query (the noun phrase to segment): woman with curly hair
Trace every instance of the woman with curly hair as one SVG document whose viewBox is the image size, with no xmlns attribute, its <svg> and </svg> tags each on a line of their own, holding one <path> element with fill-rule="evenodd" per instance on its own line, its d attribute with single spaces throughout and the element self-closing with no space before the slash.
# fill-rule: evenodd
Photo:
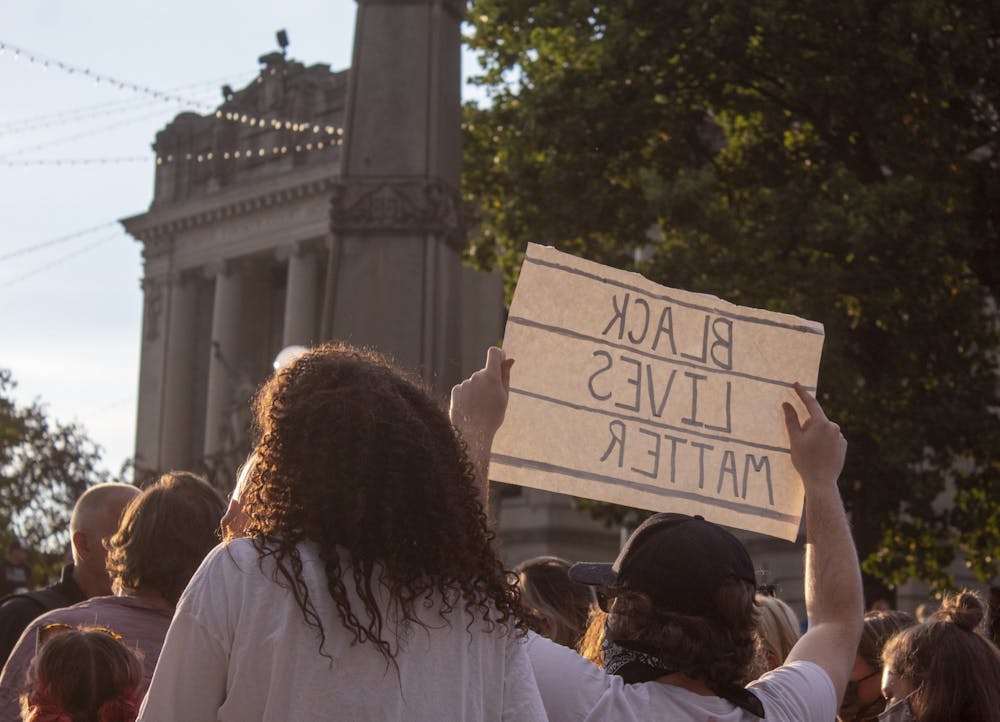
<svg viewBox="0 0 1000 722">
<path fill-rule="evenodd" d="M 273 375 L 260 389 L 253 404 L 258 443 L 241 495 L 244 538 L 232 539 L 211 554 L 184 592 L 139 719 L 150 721 L 363 719 L 368 720 L 542 720 L 544 714 L 525 651 L 518 593 L 494 551 L 483 505 L 481 476 L 493 436 L 504 416 L 510 363 L 499 349 L 490 349 L 485 368 L 452 391 L 452 415 L 461 437 L 445 412 L 421 386 L 373 352 L 338 344 L 316 347 Z"/>
<path fill-rule="evenodd" d="M 142 678 L 142 665 L 138 658 L 107 630 L 94 628 L 62 629 L 45 641 L 30 667 L 28 691 L 21 698 L 23 722 L 135 722 L 138 706 L 137 692 Z"/>
<path fill-rule="evenodd" d="M 917 722 L 1000 722 L 1000 652 L 980 631 L 985 613 L 983 602 L 974 592 L 966 590 L 943 601 L 941 609 L 926 622 L 903 629 L 889 640 L 882 653 L 883 668 L 882 691 L 889 703 L 878 719 Z"/>
</svg>

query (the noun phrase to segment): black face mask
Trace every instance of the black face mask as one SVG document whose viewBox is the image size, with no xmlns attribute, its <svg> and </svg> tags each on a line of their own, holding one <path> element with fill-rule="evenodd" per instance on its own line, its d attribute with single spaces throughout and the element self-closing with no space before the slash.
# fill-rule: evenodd
<svg viewBox="0 0 1000 722">
<path fill-rule="evenodd" d="M 861 722 L 865 720 L 875 720 L 880 712 L 884 709 L 885 701 L 881 696 L 869 703 L 862 703 L 858 698 L 858 688 L 859 684 L 881 673 L 876 671 L 858 680 L 850 680 L 847 684 L 843 700 L 838 712 L 838 718 L 844 722 Z"/>
</svg>

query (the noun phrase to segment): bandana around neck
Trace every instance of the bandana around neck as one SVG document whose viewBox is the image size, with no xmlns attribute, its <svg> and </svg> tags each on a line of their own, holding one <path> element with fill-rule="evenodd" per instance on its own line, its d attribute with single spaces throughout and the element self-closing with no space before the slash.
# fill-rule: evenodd
<svg viewBox="0 0 1000 722">
<path fill-rule="evenodd" d="M 627 641 L 611 641 L 606 636 L 602 644 L 605 670 L 607 674 L 620 676 L 627 685 L 652 681 L 675 671 L 670 663 L 654 650 L 640 643 Z M 711 690 L 719 696 L 753 715 L 763 719 L 765 715 L 762 703 L 752 692 L 736 684 L 730 684 L 723 689 Z"/>
</svg>

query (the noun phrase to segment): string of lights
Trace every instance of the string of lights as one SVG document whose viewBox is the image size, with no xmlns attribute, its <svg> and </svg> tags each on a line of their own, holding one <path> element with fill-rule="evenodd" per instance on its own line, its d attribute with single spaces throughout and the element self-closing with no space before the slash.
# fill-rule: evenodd
<svg viewBox="0 0 1000 722">
<path fill-rule="evenodd" d="M 212 107 L 206 103 L 201 103 L 194 101 L 190 98 L 174 93 L 160 91 L 153 88 L 128 81 L 121 80 L 86 68 L 43 56 L 0 40 L 0 57 L 10 53 L 15 62 L 23 59 L 30 64 L 37 64 L 43 69 L 55 68 L 70 75 L 79 75 L 93 81 L 98 84 L 104 84 L 120 90 L 127 90 L 161 100 L 169 102 L 178 102 L 193 107 L 199 108 L 205 112 L 211 111 Z"/>
<path fill-rule="evenodd" d="M 118 226 L 117 221 L 109 221 L 104 223 L 77 231 L 48 240 L 28 245 L 0 255 L 0 261 L 3 261 L 29 254 L 67 242 L 96 232 L 111 227 Z"/>
<path fill-rule="evenodd" d="M 120 229 L 113 233 L 103 237 L 94 242 L 57 258 L 43 265 L 37 267 L 17 276 L 11 278 L 0 284 L 0 288 L 6 288 L 20 282 L 49 270 L 107 243 L 112 240 L 122 237 L 122 233 Z"/>
<path fill-rule="evenodd" d="M 111 165 L 138 163 L 149 163 L 155 159 L 151 156 L 121 156 L 117 157 L 75 158 L 63 158 L 51 159 L 47 158 L 37 159 L 24 159 L 0 160 L 0 167 L 19 167 L 52 166 L 56 167 L 65 166 L 69 167 L 76 166 Z"/>
<path fill-rule="evenodd" d="M 331 135 L 343 135 L 343 129 L 332 126 L 274 118 L 261 117 L 239 112 L 215 110 L 215 105 L 197 101 L 173 92 L 163 92 L 150 87 L 112 77 L 89 69 L 42 56 L 0 40 L 0 57 L 11 56 L 15 62 L 23 59 L 29 63 L 38 65 L 45 69 L 52 67 L 72 75 L 76 75 L 122 90 L 126 90 L 169 103 L 179 103 L 207 114 L 212 112 L 216 118 L 253 126 L 279 128 L 296 132 Z M 259 76 L 256 82 L 262 82 Z"/>
<path fill-rule="evenodd" d="M 160 165 L 185 161 L 201 163 L 221 160 L 234 160 L 260 158 L 285 155 L 289 153 L 305 153 L 332 149 L 343 145 L 343 140 L 338 138 L 334 141 L 325 142 L 323 141 L 300 143 L 293 146 L 285 145 L 280 146 L 234 149 L 223 151 L 211 151 L 200 153 L 169 154 L 156 157 L 156 164 Z"/>
<path fill-rule="evenodd" d="M 134 156 L 79 158 L 40 158 L 14 159 L 0 158 L 0 167 L 63 166 L 80 166 L 155 162 L 158 165 L 186 162 L 196 163 L 243 160 L 280 157 L 292 153 L 307 153 L 332 150 L 343 145 L 343 138 L 329 141 L 312 141 L 291 145 L 273 146 L 268 148 L 260 147 L 251 147 L 219 151 L 208 151 L 200 153 L 167 154 L 166 156 Z"/>
</svg>

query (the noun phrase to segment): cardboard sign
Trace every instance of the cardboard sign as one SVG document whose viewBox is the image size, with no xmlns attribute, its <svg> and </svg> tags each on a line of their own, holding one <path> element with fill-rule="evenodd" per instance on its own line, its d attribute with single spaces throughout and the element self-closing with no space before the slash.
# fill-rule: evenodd
<svg viewBox="0 0 1000 722">
<path fill-rule="evenodd" d="M 793 402 L 803 419 L 806 415 L 791 386 L 796 380 L 814 393 L 824 336 L 823 325 L 792 316 L 737 306 L 714 297 L 662 287 L 640 276 L 530 244 L 510 310 L 504 340 L 504 351 L 516 360 L 506 421 L 494 441 L 490 479 L 645 509 L 700 514 L 713 522 L 794 540 L 801 520 L 803 497 L 801 481 L 791 463 L 781 401 Z"/>
</svg>

